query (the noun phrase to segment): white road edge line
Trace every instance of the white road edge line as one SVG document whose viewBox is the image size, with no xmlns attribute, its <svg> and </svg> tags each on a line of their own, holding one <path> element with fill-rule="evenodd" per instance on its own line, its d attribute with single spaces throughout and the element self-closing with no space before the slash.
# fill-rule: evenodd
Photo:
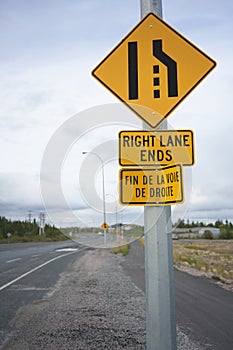
<svg viewBox="0 0 233 350">
<path fill-rule="evenodd" d="M 0 291 L 1 291 L 8 287 L 19 280 L 36 271 L 37 270 L 50 263 L 65 256 L 67 256 L 75 253 L 79 251 L 74 251 L 76 252 L 70 252 L 66 254 L 61 255 L 49 260 L 49 261 L 46 262 L 27 272 L 23 274 L 15 279 L 0 287 Z"/>
<path fill-rule="evenodd" d="M 14 259 L 6 261 L 6 263 L 9 263 L 17 261 L 22 260 L 22 258 L 18 258 Z"/>
</svg>

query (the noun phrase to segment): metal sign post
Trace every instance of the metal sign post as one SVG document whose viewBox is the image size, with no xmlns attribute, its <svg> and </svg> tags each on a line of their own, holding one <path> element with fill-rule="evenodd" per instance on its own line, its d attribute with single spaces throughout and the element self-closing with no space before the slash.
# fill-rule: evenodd
<svg viewBox="0 0 233 350">
<path fill-rule="evenodd" d="M 170 204 L 183 202 L 182 175 L 181 165 L 193 165 L 194 160 L 192 133 L 187 130 L 167 131 L 166 118 L 211 71 L 217 63 L 184 37 L 162 19 L 162 0 L 141 0 L 141 20 L 125 37 L 97 66 L 91 74 L 144 121 L 143 130 L 134 132 L 124 131 L 120 132 L 120 165 L 130 167 L 135 165 L 135 169 L 120 169 L 120 200 L 122 204 L 135 205 L 144 205 L 145 253 L 147 325 L 147 350 L 176 350 L 176 329 L 174 291 L 171 209 Z M 158 170 L 158 164 L 164 167 Z M 148 168 L 152 165 L 154 169 Z"/>
<path fill-rule="evenodd" d="M 171 232 L 172 228 L 171 219 L 171 206 L 161 207 L 153 207 L 145 206 L 144 211 L 145 252 L 146 303 L 146 326 L 147 350 L 176 350 L 176 331 L 175 308 L 173 266 L 172 235 Z M 152 12 L 162 17 L 162 5 L 161 0 L 141 0 L 141 17 L 143 18 L 147 13 Z M 165 121 L 160 129 L 167 129 Z M 148 126 L 144 124 L 143 128 L 148 130 Z"/>
</svg>

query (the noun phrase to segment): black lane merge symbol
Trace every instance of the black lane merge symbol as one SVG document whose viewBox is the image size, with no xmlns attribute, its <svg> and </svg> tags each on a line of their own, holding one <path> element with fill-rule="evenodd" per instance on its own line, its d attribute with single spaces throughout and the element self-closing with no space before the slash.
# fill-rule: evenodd
<svg viewBox="0 0 233 350">
<path fill-rule="evenodd" d="M 162 40 L 153 40 L 153 56 L 155 57 L 168 68 L 167 79 L 168 77 L 168 97 L 176 97 L 178 96 L 177 75 L 177 63 L 169 56 L 164 52 L 162 50 Z"/>
<path fill-rule="evenodd" d="M 178 95 L 177 65 L 177 64 L 172 58 L 162 51 L 162 40 L 160 39 L 158 40 L 153 40 L 153 56 L 155 57 L 168 68 L 167 78 L 168 86 L 168 97 L 177 97 Z M 129 100 L 134 100 L 139 98 L 138 85 L 138 44 L 135 40 L 135 42 L 128 42 L 128 96 Z M 154 86 L 160 86 L 160 81 L 159 77 L 153 77 Z M 159 66 L 154 64 L 153 69 L 153 74 L 159 74 Z M 154 92 L 154 98 L 160 98 L 160 90 L 156 89 Z"/>
</svg>

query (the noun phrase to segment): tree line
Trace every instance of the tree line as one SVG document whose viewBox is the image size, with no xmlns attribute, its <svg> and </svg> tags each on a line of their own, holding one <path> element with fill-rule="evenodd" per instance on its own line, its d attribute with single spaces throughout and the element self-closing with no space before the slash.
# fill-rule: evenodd
<svg viewBox="0 0 233 350">
<path fill-rule="evenodd" d="M 34 240 L 35 237 L 39 236 L 39 226 L 35 219 L 32 220 L 32 222 L 27 221 L 13 220 L 8 219 L 4 216 L 0 216 L 0 240 L 19 240 L 27 241 Z M 50 239 L 56 239 L 64 237 L 59 230 L 59 229 L 54 226 L 49 225 L 45 223 L 44 232 L 45 232 L 43 236 Z"/>
<path fill-rule="evenodd" d="M 227 219 L 224 221 L 219 219 L 212 223 L 205 224 L 205 223 L 197 221 L 192 221 L 191 223 L 188 219 L 185 223 L 185 220 L 179 219 L 177 223 L 176 222 L 176 227 L 181 228 L 186 228 L 190 229 L 195 227 L 199 227 L 206 228 L 205 232 L 204 237 L 209 239 L 213 238 L 211 231 L 207 229 L 210 228 L 216 228 L 220 229 L 220 233 L 218 237 L 218 239 L 233 239 L 233 224 L 229 221 Z"/>
</svg>

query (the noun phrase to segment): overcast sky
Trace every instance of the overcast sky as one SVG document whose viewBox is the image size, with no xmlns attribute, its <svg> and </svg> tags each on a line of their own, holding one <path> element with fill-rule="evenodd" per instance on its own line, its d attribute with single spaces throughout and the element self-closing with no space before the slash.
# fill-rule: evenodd
<svg viewBox="0 0 233 350">
<path fill-rule="evenodd" d="M 98 225 L 102 222 L 101 205 L 101 170 L 99 160 L 93 155 L 82 155 L 82 151 L 97 152 L 104 159 L 108 218 L 110 224 L 114 222 L 117 191 L 117 136 L 118 130 L 127 129 L 123 122 L 134 128 L 141 128 L 141 121 L 91 76 L 91 71 L 140 20 L 140 0 L 134 0 L 77 0 L 0 0 L 0 74 L 0 128 L 1 132 L 0 145 L 1 152 L 0 179 L 0 214 L 12 218 L 26 218 L 30 209 L 33 217 L 37 217 L 45 205 L 49 216 L 59 225 L 66 224 Z M 233 3 L 229 0 L 176 0 L 163 0 L 163 19 L 217 61 L 217 67 L 168 118 L 172 128 L 193 129 L 195 138 L 196 165 L 185 170 L 186 203 L 173 207 L 173 222 L 179 217 L 192 220 L 213 221 L 226 218 L 233 221 L 233 137 L 232 89 L 233 81 L 232 61 L 233 57 L 232 32 Z M 126 208 L 119 214 L 125 222 L 142 222 L 142 208 Z M 55 179 L 45 172 L 51 167 L 53 157 L 61 166 Z M 42 188 L 43 200 L 41 196 L 40 173 L 43 158 Z M 61 192 L 56 196 L 58 186 Z"/>
</svg>

